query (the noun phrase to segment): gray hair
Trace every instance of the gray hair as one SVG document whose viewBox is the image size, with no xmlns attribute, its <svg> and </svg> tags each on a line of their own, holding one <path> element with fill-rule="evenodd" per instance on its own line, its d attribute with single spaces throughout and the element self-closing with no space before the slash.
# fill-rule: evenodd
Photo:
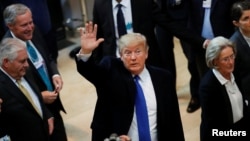
<svg viewBox="0 0 250 141">
<path fill-rule="evenodd" d="M 124 48 L 128 46 L 130 44 L 134 42 L 141 42 L 145 44 L 145 48 L 148 49 L 147 40 L 146 42 L 146 37 L 143 35 L 139 33 L 129 33 L 127 34 L 126 34 L 122 36 L 121 37 L 118 41 L 119 52 L 121 53 L 123 49 Z"/>
<path fill-rule="evenodd" d="M 209 68 L 216 68 L 218 67 L 214 64 L 214 60 L 218 58 L 222 50 L 227 47 L 231 47 L 233 50 L 234 54 L 236 54 L 236 51 L 235 44 L 228 39 L 224 37 L 220 36 L 213 38 L 209 43 L 207 48 L 206 51 L 205 58 L 206 56 L 206 63 Z"/>
<path fill-rule="evenodd" d="M 30 10 L 26 5 L 22 4 L 21 4 L 17 3 L 19 4 L 14 4 L 10 5 L 7 7 L 5 9 L 3 13 L 3 15 L 4 21 L 6 25 L 11 24 L 15 24 L 15 20 L 17 16 L 25 14 L 27 11 L 31 11 Z"/>
<path fill-rule="evenodd" d="M 20 41 L 19 39 L 13 38 L 4 38 L 1 43 L 0 46 L 0 66 L 2 66 L 3 60 L 7 58 L 8 60 L 13 61 L 15 59 L 16 59 L 18 51 L 23 50 L 25 49 L 26 51 L 26 47 L 25 44 Z"/>
</svg>

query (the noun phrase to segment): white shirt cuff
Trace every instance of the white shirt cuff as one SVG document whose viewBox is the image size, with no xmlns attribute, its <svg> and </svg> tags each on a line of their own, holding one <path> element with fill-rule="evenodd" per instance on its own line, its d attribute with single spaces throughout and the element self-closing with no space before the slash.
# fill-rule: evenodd
<svg viewBox="0 0 250 141">
<path fill-rule="evenodd" d="M 85 54 L 83 53 L 82 55 L 80 50 L 78 54 L 76 54 L 76 55 L 79 61 L 80 60 L 81 60 L 85 62 L 88 61 L 88 60 L 92 54 L 93 53 Z"/>
</svg>

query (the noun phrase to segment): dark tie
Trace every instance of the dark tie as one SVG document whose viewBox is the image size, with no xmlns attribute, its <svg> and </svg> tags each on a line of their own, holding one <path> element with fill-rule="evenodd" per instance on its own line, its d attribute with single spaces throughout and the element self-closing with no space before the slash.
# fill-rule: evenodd
<svg viewBox="0 0 250 141">
<path fill-rule="evenodd" d="M 28 52 L 31 58 L 32 62 L 34 62 L 38 61 L 38 56 L 35 50 L 28 41 L 26 43 Z"/>
<path fill-rule="evenodd" d="M 147 107 L 145 99 L 142 88 L 141 87 L 139 83 L 139 76 L 136 75 L 134 78 L 136 86 L 137 92 L 135 101 L 136 113 L 138 127 L 139 141 L 151 141 L 150 133 L 149 122 L 148 116 Z"/>
<path fill-rule="evenodd" d="M 121 8 L 123 6 L 121 4 L 117 4 L 118 9 L 117 16 L 117 21 L 118 31 L 119 37 L 120 37 L 125 34 L 127 33 L 126 28 L 124 16 Z"/>
</svg>

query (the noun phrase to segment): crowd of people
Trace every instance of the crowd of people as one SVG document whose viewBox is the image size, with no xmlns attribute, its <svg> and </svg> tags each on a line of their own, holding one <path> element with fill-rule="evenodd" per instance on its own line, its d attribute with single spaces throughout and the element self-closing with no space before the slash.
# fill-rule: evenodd
<svg viewBox="0 0 250 141">
<path fill-rule="evenodd" d="M 3 37 L 2 36 L 3 47 L 6 46 L 1 53 L 1 72 L 2 70 L 1 77 L 8 77 L 11 81 L 8 89 L 6 92 L 6 82 L 4 80 L 1 85 L 1 89 L 3 92 L 0 96 L 3 100 L 2 109 L 0 116 L 0 125 L 1 135 L 4 134 L 10 136 L 11 140 L 24 140 L 27 138 L 27 134 L 20 132 L 28 130 L 30 140 L 41 140 L 66 141 L 67 137 L 65 127 L 60 112 L 62 111 L 66 113 L 60 98 L 60 92 L 63 86 L 63 81 L 58 70 L 56 60 L 52 57 L 52 53 L 49 49 L 43 36 L 39 29 L 33 21 L 33 17 L 31 9 L 25 5 L 20 3 L 15 4 L 11 4 L 6 7 L 3 12 L 3 18 L 7 29 Z M 43 131 L 39 131 L 36 126 L 36 123 L 32 123 L 37 118 L 44 122 L 47 117 L 43 111 L 40 117 L 37 117 L 38 114 L 33 111 L 35 108 L 30 107 L 33 102 L 37 105 L 39 105 L 40 95 L 42 98 L 42 103 L 46 105 L 45 109 L 48 111 L 51 118 L 49 121 L 51 128 L 49 133 L 46 123 L 42 127 Z M 28 89 L 31 99 L 30 104 L 23 96 L 16 84 L 16 75 L 22 75 L 17 79 L 23 80 Z M 28 58 L 23 56 L 19 60 L 19 53 L 20 49 L 14 49 L 17 46 L 24 46 L 27 48 Z M 26 76 L 32 77 L 39 91 L 34 90 L 29 87 L 27 82 L 29 81 Z M 19 41 L 20 43 L 11 44 L 4 40 L 11 38 Z M 8 100 L 12 97 L 6 97 L 2 94 L 6 94 L 10 95 L 12 93 L 14 97 L 17 97 L 16 101 Z M 22 120 L 30 122 L 27 126 Z M 21 120 L 16 120 L 16 116 L 20 118 Z M 21 111 L 27 111 L 25 112 L 16 112 L 16 110 Z M 11 53 L 5 54 L 6 50 Z M 21 95 L 22 101 L 18 99 Z M 8 70 L 4 70 L 6 66 Z M 33 115 L 25 115 L 28 113 Z M 9 51 L 8 48 L 13 49 Z M 22 106 L 18 106 L 19 103 Z M 14 110 L 12 110 L 14 105 Z"/>
<path fill-rule="evenodd" d="M 126 0 L 95 0 L 93 8 L 93 20 L 86 23 L 85 28 L 81 30 L 81 48 L 75 53 L 76 71 L 95 86 L 97 94 L 97 99 L 92 122 L 90 126 L 92 130 L 92 141 L 103 141 L 115 132 L 121 141 L 165 141 L 171 138 L 176 141 L 184 141 L 185 139 L 179 108 L 178 97 L 176 91 L 176 72 L 173 50 L 173 37 L 177 36 L 181 40 L 183 49 L 188 61 L 188 68 L 191 75 L 190 86 L 191 98 L 186 111 L 191 114 L 201 107 L 200 141 L 207 141 L 216 140 L 222 136 L 236 136 L 239 141 L 250 141 L 250 109 L 249 105 L 250 95 L 250 72 L 250 47 L 250 0 L 228 0 L 224 1 L 214 0 L 199 1 L 191 0 L 189 2 L 181 0 L 138 0 L 134 1 Z M 52 54 L 42 29 L 35 23 L 32 9 L 23 3 L 5 5 L 2 16 L 7 29 L 1 40 L 0 49 L 0 137 L 7 137 L 14 141 L 27 140 L 27 134 L 30 141 L 67 141 L 67 136 L 61 112 L 66 113 L 60 98 L 60 92 L 63 87 L 63 81 L 57 66 L 56 56 Z M 181 12 L 183 16 L 178 17 Z"/>
</svg>

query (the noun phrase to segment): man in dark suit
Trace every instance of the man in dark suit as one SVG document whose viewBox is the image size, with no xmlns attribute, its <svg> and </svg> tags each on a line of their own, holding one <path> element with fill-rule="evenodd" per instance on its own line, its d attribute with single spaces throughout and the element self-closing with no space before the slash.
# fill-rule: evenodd
<svg viewBox="0 0 250 141">
<path fill-rule="evenodd" d="M 28 56 L 25 45 L 17 39 L 9 38 L 5 38 L 2 42 L 0 50 L 0 62 L 1 66 L 0 71 L 0 96 L 4 102 L 1 107 L 2 109 L 0 115 L 0 131 L 1 136 L 6 134 L 10 137 L 12 141 L 32 140 L 33 141 L 49 141 L 49 134 L 51 134 L 53 130 L 53 119 L 52 115 L 46 107 L 43 101 L 40 91 L 37 86 L 32 75 L 26 73 L 29 66 L 28 61 Z M 18 85 L 18 80 L 24 86 L 29 96 L 25 95 L 25 93 Z M 28 97 L 32 97 L 29 99 Z"/>
<path fill-rule="evenodd" d="M 202 46 L 205 40 L 204 38 L 200 38 L 200 36 L 196 36 L 189 31 L 188 31 L 176 21 L 168 18 L 166 15 L 162 14 L 159 7 L 154 0 L 139 0 L 133 1 L 129 0 L 118 2 L 120 1 L 104 0 L 95 0 L 94 4 L 93 13 L 93 22 L 97 24 L 99 28 L 97 35 L 98 38 L 105 38 L 105 40 L 94 52 L 94 56 L 98 62 L 103 56 L 114 56 L 119 57 L 117 49 L 117 40 L 119 39 L 116 21 L 117 5 L 119 3 L 123 4 L 122 9 L 125 19 L 126 29 L 128 33 L 135 32 L 140 33 L 146 36 L 149 47 L 149 56 L 146 63 L 164 68 L 164 64 L 163 64 L 155 34 L 155 29 L 156 25 L 161 26 L 165 30 L 171 33 L 180 38 L 184 39 L 189 42 L 195 44 L 196 47 L 202 49 Z"/>
<path fill-rule="evenodd" d="M 55 61 L 51 56 L 50 52 L 48 52 L 47 46 L 41 35 L 39 32 L 38 28 L 34 26 L 32 18 L 32 14 L 29 8 L 22 4 L 14 4 L 5 8 L 4 15 L 5 23 L 9 29 L 4 36 L 4 38 L 9 37 L 20 39 L 24 44 L 28 44 L 32 46 L 27 46 L 28 54 L 30 59 L 28 60 L 32 74 L 37 77 L 36 82 L 38 84 L 39 88 L 42 93 L 43 99 L 46 105 L 53 115 L 55 123 L 55 129 L 51 136 L 51 140 L 56 141 L 66 141 L 67 139 L 66 133 L 62 117 L 61 116 L 60 111 L 66 112 L 65 111 L 59 96 L 59 93 L 63 86 L 63 82 L 58 70 L 57 65 Z"/>
<path fill-rule="evenodd" d="M 8 6 L 12 4 L 19 3 L 21 3 L 25 5 L 31 9 L 33 16 L 33 20 L 36 25 L 37 26 L 38 26 L 44 39 L 45 40 L 49 50 L 51 52 L 53 60 L 57 61 L 58 55 L 57 41 L 56 36 L 56 32 L 53 26 L 52 17 L 51 18 L 52 13 L 50 13 L 49 0 L 35 0 L 37 1 L 29 0 L 1 0 L 0 3 L 0 12 L 2 17 L 3 11 L 7 6 Z M 6 31 L 6 27 L 4 24 L 4 22 L 2 22 L 2 24 L 0 28 L 0 30 Z M 3 35 L 0 34 L 1 38 Z M 5 33 L 4 31 L 3 34 Z"/>
<path fill-rule="evenodd" d="M 97 25 L 93 26 L 92 22 L 89 23 L 85 25 L 85 31 L 81 32 L 81 49 L 76 58 L 77 69 L 80 74 L 92 83 L 93 83 L 96 88 L 98 98 L 93 119 L 91 126 L 92 130 L 92 141 L 102 141 L 113 133 L 117 133 L 119 135 L 127 135 L 133 140 L 142 140 L 138 135 L 138 130 L 141 129 L 137 126 L 139 121 L 136 111 L 140 111 L 143 109 L 135 110 L 137 98 L 136 87 L 134 76 L 138 76 L 146 101 L 146 106 L 144 105 L 148 111 L 147 117 L 149 118 L 149 123 L 151 140 L 165 141 L 170 138 L 176 141 L 184 141 L 184 135 L 180 115 L 178 101 L 173 79 L 171 73 L 166 70 L 147 65 L 144 64 L 148 56 L 148 46 L 145 36 L 139 33 L 128 33 L 121 37 L 118 44 L 119 48 L 120 58 L 105 56 L 99 64 L 92 60 L 91 55 L 92 51 L 105 39 L 101 38 L 96 40 Z"/>
<path fill-rule="evenodd" d="M 203 36 L 204 38 L 211 39 L 214 37 L 219 36 L 223 36 L 227 38 L 228 38 L 233 34 L 234 30 L 234 26 L 231 21 L 230 12 L 232 4 L 237 1 L 239 0 L 209 0 L 205 1 L 195 0 L 191 0 L 190 5 L 190 15 L 189 28 L 195 32 L 199 35 Z M 192 50 L 197 54 L 195 55 L 199 57 L 195 60 L 197 60 L 197 64 L 200 74 L 201 75 L 203 75 L 208 69 L 205 63 L 205 57 L 204 59 L 205 50 L 201 51 Z M 206 27 L 202 24 L 209 22 L 207 21 L 205 22 L 204 20 L 206 16 L 208 9 L 210 12 L 209 11 L 210 16 L 208 17 L 211 25 L 212 31 L 208 31 L 202 29 Z M 213 33 L 209 35 L 207 34 L 204 34 L 209 32 L 209 33 L 212 32 Z"/>
<path fill-rule="evenodd" d="M 249 65 L 250 59 L 250 47 L 249 42 L 250 44 L 249 37 L 250 29 L 248 28 L 250 24 L 248 23 L 249 19 L 250 13 L 249 15 L 250 7 L 250 1 L 245 0 L 247 1 L 243 1 L 235 3 L 232 7 L 231 13 L 232 21 L 235 26 L 237 29 L 234 33 L 230 38 L 231 41 L 235 43 L 237 51 L 236 54 L 235 65 L 234 74 L 238 85 L 243 94 L 246 94 L 246 98 L 250 99 L 250 86 L 249 88 L 250 80 L 250 72 L 249 74 L 250 68 L 250 63 Z"/>
<path fill-rule="evenodd" d="M 162 56 L 164 67 L 165 68 L 167 69 L 172 73 L 176 81 L 176 67 L 175 63 L 174 46 L 174 37 L 171 33 L 166 31 L 158 25 L 156 28 L 156 36 L 159 43 L 159 45 Z M 187 27 L 189 12 L 188 13 L 190 5 L 189 7 L 190 2 L 187 0 L 157 0 L 161 8 L 161 11 L 167 15 L 168 17 L 172 19 L 180 22 L 183 26 L 183 27 Z M 200 79 L 196 65 L 194 54 L 191 48 L 187 44 L 187 43 L 180 39 L 180 43 L 184 54 L 187 59 L 188 64 L 187 65 L 189 71 L 191 76 L 190 81 L 190 91 L 191 97 L 197 97 L 195 96 L 199 94 L 197 90 L 199 86 Z M 194 103 L 190 103 L 187 108 L 187 113 L 191 113 L 197 110 L 200 106 L 199 104 Z"/>
<path fill-rule="evenodd" d="M 202 37 L 210 40 L 215 37 L 219 36 L 223 36 L 227 38 L 228 38 L 232 35 L 234 31 L 234 27 L 231 21 L 230 14 L 230 9 L 234 2 L 239 1 L 237 0 L 189 0 L 189 10 L 186 12 L 190 12 L 189 15 L 188 24 L 188 28 L 197 34 L 202 36 Z M 200 79 L 201 79 L 208 69 L 205 62 L 205 50 L 203 49 L 194 49 L 192 45 L 188 43 L 188 42 L 184 44 L 186 48 L 190 48 L 192 54 L 194 58 L 193 63 L 193 64 L 197 64 L 192 66 L 197 68 L 198 72 L 198 74 L 196 74 L 199 78 L 196 77 L 196 83 L 199 83 Z M 193 91 L 192 89 L 191 97 L 187 110 L 189 112 L 193 112 L 197 110 L 200 106 L 199 98 L 198 89 L 199 84 L 194 84 Z"/>
</svg>

